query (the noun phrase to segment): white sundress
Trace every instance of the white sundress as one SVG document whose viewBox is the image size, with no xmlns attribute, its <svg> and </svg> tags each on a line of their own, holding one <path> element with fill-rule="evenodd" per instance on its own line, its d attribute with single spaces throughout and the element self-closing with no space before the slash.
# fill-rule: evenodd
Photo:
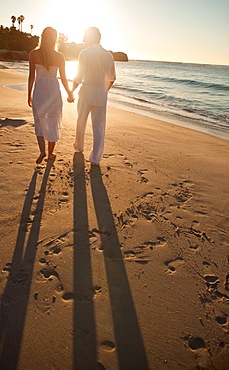
<svg viewBox="0 0 229 370">
<path fill-rule="evenodd" d="M 43 136 L 45 140 L 51 142 L 57 142 L 60 138 L 60 134 L 62 122 L 62 108 L 63 104 L 62 99 L 59 82 L 57 77 L 58 67 L 56 66 L 50 66 L 49 70 L 42 65 L 38 64 L 35 64 L 36 76 L 34 89 L 33 94 L 33 100 L 32 107 L 33 111 L 35 128 L 35 132 L 36 136 Z"/>
</svg>

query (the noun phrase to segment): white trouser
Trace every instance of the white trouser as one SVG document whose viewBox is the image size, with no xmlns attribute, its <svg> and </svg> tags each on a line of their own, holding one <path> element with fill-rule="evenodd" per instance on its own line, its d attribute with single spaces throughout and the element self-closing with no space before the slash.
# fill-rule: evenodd
<svg viewBox="0 0 229 370">
<path fill-rule="evenodd" d="M 93 133 L 93 148 L 89 158 L 90 163 L 98 164 L 102 158 L 104 147 L 105 132 L 106 122 L 106 106 L 95 106 L 86 104 L 83 99 L 79 98 L 77 107 L 78 111 L 78 115 L 76 131 L 76 136 L 74 145 L 75 151 L 82 152 L 84 149 L 84 142 L 86 126 L 89 113 L 91 113 L 91 117 Z"/>
</svg>

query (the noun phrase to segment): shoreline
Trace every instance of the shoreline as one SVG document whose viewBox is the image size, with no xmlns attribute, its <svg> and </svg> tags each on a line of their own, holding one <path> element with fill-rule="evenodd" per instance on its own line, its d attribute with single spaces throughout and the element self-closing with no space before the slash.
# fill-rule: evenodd
<svg viewBox="0 0 229 370">
<path fill-rule="evenodd" d="M 222 140 L 229 141 L 229 133 L 219 129 L 215 129 L 204 126 L 206 127 L 204 127 L 197 123 L 190 122 L 188 119 L 186 120 L 176 117 L 173 118 L 171 115 L 165 116 L 165 114 L 162 114 L 154 112 L 136 108 L 131 108 L 129 109 L 120 103 L 116 102 L 112 102 L 112 103 L 108 101 L 108 105 L 109 105 L 115 108 L 128 112 L 132 112 L 142 116 L 147 117 L 164 122 L 168 123 L 169 124 L 178 126 L 193 130 L 198 132 L 206 134 L 210 136 L 218 138 Z"/>
<path fill-rule="evenodd" d="M 121 110 L 129 112 L 133 112 L 140 115 L 154 119 L 163 121 L 176 126 L 184 127 L 190 129 L 207 134 L 211 136 L 219 138 L 226 141 L 229 141 L 229 133 L 228 129 L 223 129 L 219 127 L 214 128 L 214 125 L 212 124 L 202 122 L 200 123 L 196 120 L 192 118 L 187 118 L 171 113 L 167 114 L 164 112 L 158 112 L 154 111 L 150 108 L 144 107 L 144 105 L 140 107 L 128 103 L 124 103 L 116 100 L 115 95 L 112 91 L 109 93 L 110 97 L 108 99 L 108 105 Z M 5 88 L 9 88 L 27 91 L 27 83 L 23 84 L 21 83 L 17 85 L 7 86 Z M 66 97 L 65 90 L 61 87 L 63 98 Z M 28 77 L 22 72 L 18 72 L 22 75 Z M 13 69 L 8 68 L 8 69 L 13 71 Z M 69 79 L 70 83 L 73 81 Z"/>
<path fill-rule="evenodd" d="M 0 189 L 1 204 L 0 221 L 1 252 L 0 267 L 0 332 L 1 336 L 0 367 L 22 370 L 41 368 L 45 370 L 56 367 L 61 370 L 86 368 L 114 370 L 123 369 L 154 370 L 208 369 L 225 370 L 229 359 L 228 335 L 229 331 L 228 214 L 229 142 L 197 131 L 108 106 L 104 156 L 98 168 L 91 168 L 88 160 L 92 143 L 92 131 L 90 119 L 86 131 L 84 154 L 75 154 L 73 149 L 77 112 L 76 103 L 70 105 L 64 99 L 62 137 L 56 147 L 57 158 L 54 165 L 44 162 L 40 166 L 35 165 L 38 149 L 34 132 L 32 110 L 27 105 L 27 92 L 6 88 L 2 85 L 25 83 L 27 79 L 15 72 L 0 69 L 0 172 L 3 180 Z"/>
</svg>

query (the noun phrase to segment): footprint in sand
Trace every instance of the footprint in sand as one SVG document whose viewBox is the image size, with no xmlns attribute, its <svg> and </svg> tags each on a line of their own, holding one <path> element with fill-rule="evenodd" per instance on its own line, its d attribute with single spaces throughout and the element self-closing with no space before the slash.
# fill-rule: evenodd
<svg viewBox="0 0 229 370">
<path fill-rule="evenodd" d="M 200 225 L 199 221 L 195 220 L 193 220 L 191 226 L 191 228 L 194 228 L 200 226 Z"/>
<path fill-rule="evenodd" d="M 69 201 L 69 193 L 67 191 L 63 191 L 61 194 L 61 198 L 59 200 L 60 203 L 65 203 Z"/>
<path fill-rule="evenodd" d="M 192 251 L 197 252 L 201 249 L 200 248 L 199 245 L 194 243 L 195 244 L 191 244 L 190 241 L 188 241 L 189 245 L 189 247 Z"/>
<path fill-rule="evenodd" d="M 211 266 L 210 262 L 209 262 L 205 260 L 201 263 L 205 266 L 206 266 L 206 268 L 210 267 Z"/>
<path fill-rule="evenodd" d="M 58 293 L 60 293 L 64 291 L 64 286 L 60 283 L 58 282 L 55 287 L 55 291 Z"/>
<path fill-rule="evenodd" d="M 142 176 L 141 175 L 140 182 L 141 183 L 147 183 L 149 181 L 146 177 Z"/>
<path fill-rule="evenodd" d="M 112 153 L 108 153 L 110 154 L 103 154 L 103 158 L 116 157 L 124 158 L 123 157 L 125 156 L 121 153 L 116 153 L 118 154 Z"/>
<path fill-rule="evenodd" d="M 150 262 L 151 260 L 151 258 L 147 255 L 145 253 L 146 250 L 152 249 L 152 245 L 148 243 L 151 243 L 149 242 L 147 243 L 142 244 L 144 245 L 137 246 L 132 249 L 133 250 L 124 251 L 123 254 L 125 260 L 131 262 L 139 263 L 142 264 L 146 264 Z"/>
<path fill-rule="evenodd" d="M 227 323 L 227 317 L 225 316 L 216 316 L 215 318 L 218 324 L 222 325 L 226 325 Z"/>
<path fill-rule="evenodd" d="M 102 287 L 98 285 L 97 285 L 95 286 L 94 287 L 94 295 L 101 295 L 102 293 Z"/>
<path fill-rule="evenodd" d="M 165 239 L 162 237 L 158 236 L 156 239 L 156 242 L 154 242 L 154 246 L 157 247 L 163 247 L 167 244 Z"/>
<path fill-rule="evenodd" d="M 204 340 L 200 337 L 193 337 L 189 336 L 189 337 L 184 338 L 190 351 L 195 354 L 195 358 L 196 364 L 195 368 L 200 369 L 206 370 L 212 368 L 211 363 L 209 356 L 208 349 Z"/>
<path fill-rule="evenodd" d="M 163 214 L 163 216 L 164 220 L 169 221 L 169 219 L 173 214 L 173 212 L 169 210 L 166 210 Z M 176 216 L 177 220 L 179 218 L 180 220 L 180 217 L 178 216 Z"/>
<path fill-rule="evenodd" d="M 41 269 L 37 274 L 36 280 L 39 281 L 46 281 L 47 279 L 51 280 L 49 279 L 57 278 L 60 282 L 60 277 L 58 273 L 54 268 L 50 267 L 45 267 Z"/>
<path fill-rule="evenodd" d="M 10 263 L 6 263 L 5 267 L 3 267 L 2 272 L 6 272 L 9 273 L 10 272 L 12 267 L 12 263 L 8 262 Z"/>
<path fill-rule="evenodd" d="M 165 262 L 165 266 L 166 265 L 168 270 L 166 271 L 172 274 L 176 272 L 177 267 L 178 267 L 184 263 L 185 262 L 182 258 L 178 257 L 172 260 L 168 260 L 170 261 Z"/>
<path fill-rule="evenodd" d="M 40 264 L 48 264 L 48 261 L 44 258 L 40 258 L 39 261 Z"/>
<path fill-rule="evenodd" d="M 140 174 L 140 182 L 143 183 L 147 183 L 149 180 L 143 175 L 148 172 L 148 169 L 141 169 L 143 170 L 139 170 L 137 173 L 139 176 Z"/>
<path fill-rule="evenodd" d="M 206 345 L 204 341 L 201 337 L 193 337 L 195 338 L 190 338 L 188 341 L 188 345 L 191 350 L 194 351 L 195 351 L 206 348 Z"/>
<path fill-rule="evenodd" d="M 59 293 L 63 294 L 64 288 L 62 284 L 60 277 L 58 273 L 55 269 L 55 266 L 51 265 L 49 261 L 44 258 L 40 258 L 39 261 L 42 265 L 45 264 L 45 266 L 38 272 L 36 276 L 37 286 L 38 291 L 35 291 L 33 296 L 37 306 L 44 314 L 50 310 L 52 305 L 56 302 L 56 296 Z"/>
<path fill-rule="evenodd" d="M 124 164 L 128 167 L 132 168 L 133 166 L 130 161 L 126 158 L 124 158 Z"/>
<path fill-rule="evenodd" d="M 229 323 L 228 318 L 225 314 L 225 316 L 216 316 L 215 319 L 217 323 L 221 326 L 223 331 L 228 334 L 229 332 Z"/>
<path fill-rule="evenodd" d="M 25 145 L 20 143 L 14 142 L 10 143 L 6 143 L 10 146 L 17 147 L 23 147 L 21 146 Z"/>
<path fill-rule="evenodd" d="M 56 254 L 60 254 L 62 252 L 62 248 L 66 243 L 66 239 L 63 235 L 62 237 L 57 237 L 46 242 L 45 245 L 48 249 L 47 248 L 44 252 L 45 256 Z"/>
<path fill-rule="evenodd" d="M 74 293 L 72 292 L 65 292 L 62 297 L 63 300 L 66 301 L 72 301 L 74 298 Z"/>
<path fill-rule="evenodd" d="M 204 277 L 206 284 L 208 288 L 216 289 L 219 283 L 219 278 L 217 276 L 213 275 L 205 275 Z"/>
<path fill-rule="evenodd" d="M 99 242 L 99 238 L 95 235 L 97 234 L 91 233 L 91 235 L 89 230 L 89 237 L 90 245 L 93 246 L 93 250 L 94 249 L 96 248 L 96 244 Z"/>
<path fill-rule="evenodd" d="M 186 188 L 187 182 L 189 180 L 179 183 L 172 183 L 170 186 L 172 190 L 170 193 L 172 193 L 172 194 L 178 203 L 178 204 L 175 205 L 182 205 L 186 204 L 189 200 L 191 200 L 193 196 L 192 195 L 187 187 Z M 175 194 L 174 192 L 175 190 Z"/>
<path fill-rule="evenodd" d="M 56 297 L 52 292 L 48 292 L 44 293 L 35 292 L 33 296 L 33 297 L 36 302 L 37 307 L 42 310 L 44 314 L 49 311 L 51 307 L 56 301 Z"/>
<path fill-rule="evenodd" d="M 63 251 L 61 249 L 58 245 L 56 246 L 55 246 L 51 249 L 49 254 L 59 254 Z"/>
<path fill-rule="evenodd" d="M 100 344 L 100 348 L 105 351 L 108 352 L 114 352 L 116 348 L 114 343 L 112 341 L 106 340 L 104 342 L 103 340 Z"/>
<path fill-rule="evenodd" d="M 143 175 L 148 172 L 148 169 L 141 169 L 143 170 L 138 170 L 138 174 L 141 175 Z"/>
<path fill-rule="evenodd" d="M 56 176 L 56 174 L 55 173 L 51 173 L 49 176 L 49 182 L 53 182 L 55 180 Z"/>
</svg>

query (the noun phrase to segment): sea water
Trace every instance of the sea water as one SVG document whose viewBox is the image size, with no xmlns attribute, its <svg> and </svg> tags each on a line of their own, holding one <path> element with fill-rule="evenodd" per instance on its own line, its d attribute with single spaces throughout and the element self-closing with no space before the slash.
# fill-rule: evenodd
<svg viewBox="0 0 229 370">
<path fill-rule="evenodd" d="M 110 94 L 110 99 L 122 106 L 126 107 L 130 110 L 143 112 L 143 114 L 184 126 L 189 127 L 221 137 L 225 136 L 229 141 L 229 67 L 225 66 L 179 63 L 160 62 L 152 61 L 131 61 L 127 63 L 120 62 L 116 64 L 117 80 Z"/>
<path fill-rule="evenodd" d="M 210 65 L 151 61 L 130 61 L 128 62 L 115 62 L 117 79 L 109 93 L 109 97 L 108 104 L 119 108 L 166 121 L 183 126 L 188 127 L 219 137 L 229 140 L 229 66 Z M 0 62 L 0 67 L 5 67 L 17 70 L 23 74 L 28 75 L 28 62 Z M 67 61 L 66 66 L 67 76 L 69 80 L 73 79 L 76 73 L 77 67 L 77 61 Z"/>
</svg>

